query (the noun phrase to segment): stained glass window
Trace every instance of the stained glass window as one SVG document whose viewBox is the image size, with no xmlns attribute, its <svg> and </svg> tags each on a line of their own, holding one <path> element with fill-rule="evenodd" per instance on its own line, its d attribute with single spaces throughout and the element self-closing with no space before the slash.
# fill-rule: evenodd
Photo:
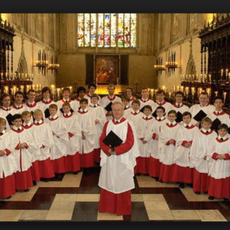
<svg viewBox="0 0 230 230">
<path fill-rule="evenodd" d="M 136 48 L 136 20 L 137 22 L 136 14 L 125 13 L 101 13 L 95 14 L 78 14 L 78 47 L 105 47 L 132 48 Z"/>
</svg>

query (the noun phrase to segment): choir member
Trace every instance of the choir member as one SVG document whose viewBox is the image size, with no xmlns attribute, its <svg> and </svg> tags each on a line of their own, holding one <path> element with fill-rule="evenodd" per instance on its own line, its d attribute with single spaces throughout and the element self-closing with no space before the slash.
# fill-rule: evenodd
<svg viewBox="0 0 230 230">
<path fill-rule="evenodd" d="M 222 123 L 226 124 L 230 129 L 230 116 L 223 111 L 224 101 L 225 100 L 221 97 L 217 97 L 214 99 L 214 103 L 215 109 L 211 115 L 210 117 L 213 123 L 212 127 L 211 128 L 217 132 L 218 126 L 219 125 Z"/>
<path fill-rule="evenodd" d="M 5 118 L 0 117 L 0 189 L 0 199 L 7 199 L 11 198 L 11 196 L 15 194 L 16 190 L 15 185 L 15 178 L 14 174 L 17 168 L 16 165 L 15 159 L 12 153 L 14 149 L 17 144 L 17 136 L 10 132 L 5 130 L 7 122 Z"/>
<path fill-rule="evenodd" d="M 164 115 L 165 113 L 165 108 L 161 106 L 158 106 L 156 109 L 156 113 L 157 117 L 154 118 L 154 123 L 152 131 L 152 139 L 153 139 L 150 146 L 151 154 L 149 162 L 149 175 L 154 178 L 157 182 L 159 180 L 160 170 L 161 164 L 159 160 L 159 149 L 158 145 L 159 139 L 159 135 L 161 130 L 161 126 L 165 123 L 167 122 L 167 121 Z"/>
<path fill-rule="evenodd" d="M 211 117 L 211 115 L 215 109 L 215 107 L 214 106 L 209 104 L 209 97 L 207 93 L 206 92 L 202 92 L 199 96 L 199 104 L 196 104 L 190 107 L 190 111 L 188 111 L 192 114 L 193 120 L 193 124 L 197 126 L 200 126 L 200 121 L 205 117 Z"/>
<path fill-rule="evenodd" d="M 191 149 L 190 156 L 191 162 L 194 168 L 193 173 L 193 191 L 197 194 L 206 193 L 208 190 L 208 175 L 209 167 L 207 157 L 209 146 L 215 139 L 217 135 L 216 134 L 216 133 L 211 130 L 212 122 L 210 118 L 206 117 L 202 119 L 201 124 L 201 128 L 200 130 L 196 132 Z"/>
<path fill-rule="evenodd" d="M 49 111 L 50 115 L 48 119 L 47 118 L 47 122 L 50 126 L 52 130 L 54 141 L 55 144 L 51 147 L 51 162 L 53 166 L 54 172 L 55 173 L 57 178 L 59 178 L 62 174 L 66 172 L 65 161 L 68 149 L 68 142 L 69 138 L 65 123 L 64 122 L 58 115 L 58 106 L 55 104 L 51 104 L 49 107 Z"/>
<path fill-rule="evenodd" d="M 101 152 L 100 146 L 99 139 L 101 135 L 102 131 L 103 128 L 106 121 L 105 110 L 98 104 L 99 100 L 99 96 L 96 94 L 92 94 L 91 99 L 91 103 L 89 107 L 89 109 L 93 118 L 93 121 L 95 125 L 94 145 L 94 161 L 95 163 L 99 163 L 100 161 L 100 150 Z"/>
<path fill-rule="evenodd" d="M 55 176 L 52 163 L 50 157 L 51 147 L 55 144 L 51 127 L 46 123 L 44 122 L 43 115 L 42 111 L 40 109 L 36 109 L 33 114 L 34 118 L 34 127 L 35 133 L 38 135 L 35 135 L 35 142 L 37 146 L 35 153 L 37 157 L 39 164 L 40 175 L 40 179 L 45 182 L 48 182 L 50 178 L 52 178 Z"/>
<path fill-rule="evenodd" d="M 124 112 L 124 118 L 125 118 L 130 121 L 134 124 L 135 130 L 137 129 L 138 121 L 138 119 L 142 117 L 144 113 L 140 112 L 140 101 L 138 99 L 134 99 L 136 100 L 132 101 L 131 108 L 132 106 L 131 110 L 129 110 L 126 112 Z"/>
<path fill-rule="evenodd" d="M 175 110 L 170 110 L 168 113 L 167 119 L 168 121 L 166 123 L 162 124 L 160 132 L 158 146 L 159 144 L 159 158 L 161 163 L 161 167 L 160 172 L 159 181 L 168 182 L 173 182 L 173 174 L 175 166 L 174 158 L 174 154 L 176 147 L 177 134 L 178 134 L 180 127 L 180 126 L 176 121 L 176 116 L 177 114 Z"/>
<path fill-rule="evenodd" d="M 94 166 L 94 144 L 95 138 L 94 140 L 95 130 L 95 124 L 93 120 L 91 113 L 92 112 L 88 110 L 88 100 L 84 98 L 80 100 L 80 108 L 77 113 L 78 120 L 82 131 L 82 136 L 80 139 L 79 154 L 80 152 L 80 164 L 82 168 L 89 168 Z"/>
<path fill-rule="evenodd" d="M 152 133 L 154 122 L 154 120 L 151 114 L 152 114 L 152 109 L 150 105 L 147 105 L 143 107 L 143 116 L 138 120 L 137 133 L 140 155 L 137 159 L 136 158 L 137 162 L 135 169 L 135 174 L 140 175 L 138 174 L 142 174 L 147 175 L 149 171 L 149 163 L 151 152 L 150 145 L 151 147 L 152 137 Z"/>
<path fill-rule="evenodd" d="M 152 107 L 152 111 L 155 111 L 156 106 L 154 101 L 149 98 L 149 91 L 147 87 L 143 87 L 141 90 L 141 96 L 142 96 L 140 100 L 139 99 L 140 103 L 140 108 L 141 112 L 143 112 L 142 108 L 146 105 L 150 105 Z"/>
<path fill-rule="evenodd" d="M 12 153 L 15 158 L 17 167 L 17 171 L 15 174 L 16 190 L 22 190 L 26 192 L 30 190 L 28 189 L 33 186 L 32 173 L 31 174 L 32 160 L 32 156 L 31 155 L 36 148 L 34 140 L 30 132 L 22 127 L 22 118 L 20 114 L 14 114 L 12 118 L 12 123 L 13 125 L 10 131 L 10 132 L 15 134 L 17 139 L 17 143 L 13 152 Z"/>
<path fill-rule="evenodd" d="M 130 111 L 131 110 L 129 102 L 130 102 L 128 97 L 124 95 L 124 96 L 121 97 L 121 100 L 124 106 L 124 113 L 126 113 Z"/>
<path fill-rule="evenodd" d="M 23 104 L 24 96 L 23 98 L 23 93 L 19 91 L 15 93 L 14 100 L 14 104 L 12 106 L 12 111 L 11 113 L 12 115 L 17 114 L 21 114 L 24 110 L 25 112 L 25 106 Z"/>
<path fill-rule="evenodd" d="M 129 87 L 126 87 L 125 91 L 125 95 L 129 98 L 129 102 L 130 108 L 132 103 L 132 102 L 137 99 L 135 98 L 137 97 L 135 97 L 133 92 L 133 88 Z"/>
<path fill-rule="evenodd" d="M 175 165 L 173 175 L 173 181 L 176 182 L 180 182 L 179 186 L 180 188 L 184 188 L 185 184 L 192 185 L 193 181 L 193 167 L 190 160 L 190 155 L 191 147 L 193 143 L 193 140 L 198 130 L 199 129 L 195 126 L 191 124 L 192 118 L 192 116 L 190 112 L 184 112 L 182 115 L 182 119 L 183 123 L 180 127 L 177 138 L 176 149 L 174 155 L 174 159 Z"/>
<path fill-rule="evenodd" d="M 31 119 L 32 116 L 30 112 L 28 111 L 23 111 L 21 115 L 23 120 L 22 127 L 28 131 L 30 133 L 34 140 L 35 140 L 35 136 L 39 134 L 35 131 L 34 127 L 33 122 L 30 121 L 34 119 Z M 40 181 L 40 171 L 39 166 L 38 157 L 36 153 L 36 151 L 35 151 L 31 154 L 32 156 L 32 165 L 31 170 L 33 182 L 33 186 L 34 185 L 38 184 L 36 182 Z M 36 145 L 36 142 L 35 143 Z"/>
<path fill-rule="evenodd" d="M 95 92 L 97 88 L 96 84 L 94 83 L 90 83 L 88 86 L 88 91 L 86 95 L 85 94 L 84 98 L 88 99 L 88 103 L 90 106 L 91 102 L 91 98 L 94 93 L 95 95 Z M 99 99 L 98 102 L 99 106 L 101 102 L 101 97 L 98 95 Z"/>
<path fill-rule="evenodd" d="M 209 199 L 212 200 L 215 198 L 224 199 L 225 201 L 229 201 L 230 197 L 230 140 L 228 134 L 228 126 L 225 124 L 220 124 L 218 128 L 218 135 L 215 140 L 211 143 L 210 144 L 210 150 L 208 150 L 208 158 L 210 159 L 209 170 L 209 182 L 208 191 Z"/>
<path fill-rule="evenodd" d="M 183 123 L 182 120 L 182 114 L 185 112 L 189 111 L 189 107 L 183 104 L 184 95 L 182 91 L 177 91 L 175 94 L 175 103 L 173 104 L 173 108 L 177 113 L 177 118 L 176 120 L 177 122 L 182 124 Z"/>
<path fill-rule="evenodd" d="M 57 102 L 58 108 L 60 112 L 60 115 L 63 115 L 63 111 L 62 106 L 65 102 L 68 102 L 70 104 L 71 108 L 71 113 L 72 113 L 78 110 L 78 102 L 75 100 L 71 100 L 70 93 L 70 89 L 68 88 L 64 88 L 62 91 L 62 99 Z"/>
<path fill-rule="evenodd" d="M 79 144 L 81 136 L 81 129 L 77 117 L 74 113 L 71 112 L 71 108 L 70 103 L 66 102 L 62 105 L 63 114 L 62 118 L 67 130 L 69 138 L 67 149 L 68 149 L 67 154 L 65 161 L 66 165 L 66 172 L 72 172 L 76 175 L 79 170 L 80 172 L 80 163 L 79 148 Z"/>
<path fill-rule="evenodd" d="M 113 118 L 111 106 L 112 106 L 112 103 L 117 102 L 121 102 L 121 98 L 117 96 L 113 93 L 115 93 L 115 85 L 111 84 L 109 84 L 107 88 L 108 94 L 108 95 L 103 97 L 101 100 L 101 105 L 107 112 L 106 111 L 106 116 L 107 120 L 109 120 Z"/>
<path fill-rule="evenodd" d="M 173 109 L 174 109 L 171 103 L 165 101 L 165 91 L 160 89 L 156 92 L 156 105 L 155 110 L 157 106 L 163 106 L 165 109 L 165 115 L 168 114 L 169 111 Z M 156 117 L 156 112 L 157 111 L 153 110 L 154 111 L 153 116 Z"/>
<path fill-rule="evenodd" d="M 81 99 L 83 99 L 85 97 L 86 93 L 86 89 L 84 87 L 80 86 L 79 88 L 78 86 L 77 93 L 77 98 L 75 99 L 76 107 L 75 114 L 77 114 L 77 113 L 80 108 L 80 103 Z"/>
<path fill-rule="evenodd" d="M 10 126 L 12 125 L 12 111 L 11 102 L 11 98 L 9 94 L 5 94 L 5 92 L 1 97 L 1 104 L 0 113 L 0 117 L 6 118 L 7 122 L 6 127 L 7 130 L 10 130 Z"/>
<path fill-rule="evenodd" d="M 51 91 L 49 87 L 44 87 L 42 90 L 42 95 L 43 99 L 39 102 L 38 103 L 38 108 L 43 112 L 43 116 L 44 118 L 48 118 L 50 115 L 49 110 L 49 106 L 52 104 L 56 104 L 56 102 L 54 102 L 51 98 Z"/>
<path fill-rule="evenodd" d="M 136 138 L 136 134 L 132 124 L 123 117 L 124 108 L 121 102 L 115 102 L 112 106 L 112 110 L 114 115 L 113 119 L 106 122 L 104 126 L 102 134 L 100 138 L 100 144 L 102 149 L 101 154 L 101 169 L 99 179 L 99 187 L 101 188 L 99 206 L 99 212 L 113 213 L 117 215 L 131 215 L 131 190 L 135 187 L 134 182 L 134 167 L 136 163 L 135 159 L 139 154 L 138 146 Z M 121 144 L 117 146 L 108 145 L 103 142 L 109 135 L 113 130 L 116 139 L 121 140 Z M 112 138 L 108 141 L 112 143 L 116 140 Z"/>
</svg>

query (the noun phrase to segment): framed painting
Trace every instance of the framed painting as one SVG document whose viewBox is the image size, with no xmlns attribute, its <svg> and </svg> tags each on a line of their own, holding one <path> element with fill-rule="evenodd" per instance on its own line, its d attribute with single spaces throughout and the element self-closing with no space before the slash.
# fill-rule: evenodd
<svg viewBox="0 0 230 230">
<path fill-rule="evenodd" d="M 119 84 L 119 80 L 120 76 L 119 71 L 119 55 L 95 55 L 95 78 L 96 84 Z"/>
</svg>

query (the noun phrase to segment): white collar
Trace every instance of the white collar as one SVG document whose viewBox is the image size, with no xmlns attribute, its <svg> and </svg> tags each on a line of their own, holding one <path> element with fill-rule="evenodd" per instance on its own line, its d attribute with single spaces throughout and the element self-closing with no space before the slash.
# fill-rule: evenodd
<svg viewBox="0 0 230 230">
<path fill-rule="evenodd" d="M 50 116 L 50 119 L 55 119 L 59 116 L 56 114 L 54 116 Z"/>
<path fill-rule="evenodd" d="M 227 134 L 223 137 L 222 138 L 219 134 L 217 138 L 220 140 L 222 139 L 224 141 L 228 138 L 228 134 Z"/>
<path fill-rule="evenodd" d="M 145 120 L 146 118 L 149 119 L 153 116 L 151 114 L 148 116 L 144 115 Z"/>
<path fill-rule="evenodd" d="M 131 107 L 128 105 L 126 105 L 125 108 L 127 108 L 127 109 Z"/>
<path fill-rule="evenodd" d="M 112 99 L 113 98 L 116 96 L 115 94 L 111 96 L 108 94 L 108 97 Z"/>
<path fill-rule="evenodd" d="M 160 117 L 157 116 L 156 119 L 159 120 L 164 120 L 164 116 Z"/>
<path fill-rule="evenodd" d="M 134 113 L 139 113 L 140 111 L 139 110 L 135 111 L 132 109 L 131 112 Z"/>
<path fill-rule="evenodd" d="M 96 104 L 91 104 L 92 107 L 98 107 L 100 105 Z"/>
<path fill-rule="evenodd" d="M 35 119 L 35 124 L 40 124 L 44 121 L 42 119 L 38 121 L 36 120 Z"/>
<path fill-rule="evenodd" d="M 192 125 L 190 122 L 189 124 L 183 123 L 184 128 L 185 127 L 189 126 L 187 127 L 191 127 Z"/>
<path fill-rule="evenodd" d="M 160 101 L 156 100 L 157 104 L 160 104 L 161 105 L 165 103 L 165 101 L 164 99 L 161 103 Z"/>
<path fill-rule="evenodd" d="M 2 106 L 3 109 L 7 111 L 11 110 L 11 107 L 5 108 L 7 107 Z"/>
<path fill-rule="evenodd" d="M 120 123 L 120 122 L 122 118 L 122 117 L 118 120 L 114 118 L 114 122 L 117 123 L 117 122 Z"/>
<path fill-rule="evenodd" d="M 22 126 L 18 127 L 17 128 L 14 124 L 12 128 L 17 131 L 20 130 L 22 130 Z"/>
<path fill-rule="evenodd" d="M 208 131 L 209 134 L 211 131 L 210 127 L 208 130 L 207 130 L 203 128 L 200 129 L 205 133 Z"/>
<path fill-rule="evenodd" d="M 178 102 L 175 103 L 177 107 L 178 106 L 180 105 L 180 107 L 184 104 L 182 103 L 176 103 Z"/>
<path fill-rule="evenodd" d="M 84 110 L 80 107 L 80 109 L 79 110 L 83 113 L 85 113 L 89 110 L 86 108 Z"/>
<path fill-rule="evenodd" d="M 62 101 L 65 102 L 70 102 L 72 100 L 69 98 L 67 99 L 63 98 Z"/>
<path fill-rule="evenodd" d="M 31 106 L 35 104 L 37 102 L 33 101 L 32 103 L 28 101 L 27 101 L 30 106 L 31 104 Z"/>
<path fill-rule="evenodd" d="M 149 97 L 145 98 L 147 99 L 141 98 L 142 101 L 147 102 L 149 99 Z"/>
<path fill-rule="evenodd" d="M 6 132 L 6 130 L 2 130 L 4 131 L 0 131 L 0 133 L 5 134 Z"/>
<path fill-rule="evenodd" d="M 27 125 L 24 121 L 23 126 L 29 126 L 33 123 L 29 122 Z"/>
<path fill-rule="evenodd" d="M 223 111 L 224 110 L 218 111 L 215 110 L 215 113 L 217 113 L 221 114 Z"/>
<path fill-rule="evenodd" d="M 64 113 L 64 116 L 70 116 L 72 114 L 70 110 L 70 112 L 68 114 Z"/>
<path fill-rule="evenodd" d="M 175 125 L 177 122 L 176 121 L 172 122 L 168 120 L 168 124 L 171 125 Z"/>
</svg>

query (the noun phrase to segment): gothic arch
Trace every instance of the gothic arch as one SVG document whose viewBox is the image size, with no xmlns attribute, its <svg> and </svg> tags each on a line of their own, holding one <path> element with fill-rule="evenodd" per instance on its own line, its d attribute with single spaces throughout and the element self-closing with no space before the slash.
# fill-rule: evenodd
<svg viewBox="0 0 230 230">
<path fill-rule="evenodd" d="M 194 74 L 195 76 L 196 72 L 196 68 L 195 63 L 193 57 L 194 56 L 191 56 L 188 61 L 187 63 L 186 70 L 186 75 L 193 75 Z"/>
</svg>

